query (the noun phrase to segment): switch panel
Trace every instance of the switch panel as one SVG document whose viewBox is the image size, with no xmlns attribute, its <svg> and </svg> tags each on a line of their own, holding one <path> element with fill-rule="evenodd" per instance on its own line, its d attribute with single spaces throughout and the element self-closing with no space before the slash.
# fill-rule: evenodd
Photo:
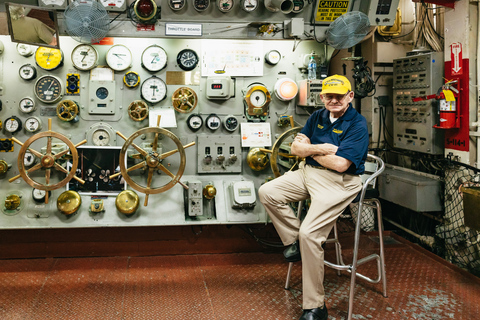
<svg viewBox="0 0 480 320">
<path fill-rule="evenodd" d="M 203 189 L 201 181 L 190 181 L 186 184 L 189 186 L 189 190 L 185 190 L 186 196 L 186 207 L 188 216 L 199 216 L 203 215 L 203 198 L 202 191 Z"/>
<path fill-rule="evenodd" d="M 241 139 L 240 135 L 199 135 L 197 139 L 198 150 L 197 167 L 198 173 L 242 173 L 241 160 Z"/>
</svg>

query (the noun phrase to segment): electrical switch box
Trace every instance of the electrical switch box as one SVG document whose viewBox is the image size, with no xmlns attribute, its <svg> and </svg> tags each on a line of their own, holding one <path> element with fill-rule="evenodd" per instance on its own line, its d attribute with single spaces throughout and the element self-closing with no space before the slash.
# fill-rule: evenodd
<svg viewBox="0 0 480 320">
<path fill-rule="evenodd" d="M 256 198 L 255 189 L 253 181 L 245 180 L 247 181 L 236 181 L 231 183 L 229 187 L 230 194 L 232 203 L 231 202 L 232 209 L 253 209 L 256 204 Z"/>
<path fill-rule="evenodd" d="M 186 203 L 185 205 L 187 210 L 188 216 L 199 216 L 203 215 L 203 202 L 202 189 L 203 189 L 201 181 L 190 181 L 186 183 L 190 189 L 184 191 L 186 194 L 186 200 L 185 198 Z"/>
<path fill-rule="evenodd" d="M 197 139 L 198 152 L 197 165 L 197 169 L 198 173 L 241 173 L 242 169 L 241 162 L 241 140 L 240 135 L 199 135 Z"/>
</svg>

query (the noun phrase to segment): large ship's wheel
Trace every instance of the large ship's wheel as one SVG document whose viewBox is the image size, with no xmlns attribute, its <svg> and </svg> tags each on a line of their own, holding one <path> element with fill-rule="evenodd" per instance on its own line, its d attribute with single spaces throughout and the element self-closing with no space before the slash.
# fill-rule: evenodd
<svg viewBox="0 0 480 320">
<path fill-rule="evenodd" d="M 21 146 L 17 160 L 18 169 L 20 174 L 10 179 L 9 182 L 13 182 L 20 177 L 22 177 L 26 183 L 34 188 L 47 191 L 55 190 L 64 186 L 73 178 L 83 184 L 85 181 L 75 176 L 75 174 L 78 164 L 78 154 L 76 148 L 77 147 L 87 142 L 86 139 L 75 145 L 65 136 L 51 130 L 51 119 L 48 119 L 48 131 L 39 133 L 32 136 L 24 143 L 15 138 L 12 138 L 13 141 Z M 24 162 L 25 154 L 28 151 L 40 159 L 39 163 L 28 169 L 25 168 Z M 60 140 L 68 146 L 68 149 L 56 154 L 52 153 L 52 139 L 54 138 Z M 47 138 L 46 150 L 44 154 L 35 150 L 30 147 L 33 143 L 42 138 Z M 72 165 L 69 171 L 59 164 L 56 161 L 65 155 L 70 152 L 71 153 L 72 159 Z M 65 178 L 59 182 L 54 184 L 50 184 L 52 168 L 67 174 Z M 41 183 L 34 180 L 30 175 L 32 173 L 40 169 L 45 170 L 45 183 Z M 48 203 L 48 191 L 45 198 L 45 203 Z"/>
<path fill-rule="evenodd" d="M 197 95 L 193 89 L 186 87 L 181 87 L 174 92 L 172 96 L 172 100 L 173 106 L 175 110 L 181 113 L 188 113 L 194 110 L 197 104 L 198 100 Z"/>
</svg>

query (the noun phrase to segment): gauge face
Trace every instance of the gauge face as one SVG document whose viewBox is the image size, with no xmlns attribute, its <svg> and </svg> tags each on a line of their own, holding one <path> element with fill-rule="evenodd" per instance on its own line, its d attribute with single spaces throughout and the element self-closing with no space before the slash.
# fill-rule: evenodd
<svg viewBox="0 0 480 320">
<path fill-rule="evenodd" d="M 201 128 L 203 124 L 203 120 L 201 116 L 198 114 L 193 114 L 189 116 L 187 120 L 187 125 L 192 131 L 196 131 L 200 129 Z"/>
<path fill-rule="evenodd" d="M 239 124 L 237 118 L 234 116 L 230 115 L 225 118 L 223 123 L 226 130 L 230 131 L 230 132 L 234 131 L 238 128 Z"/>
<path fill-rule="evenodd" d="M 226 13 L 224 12 L 228 12 L 233 8 L 234 4 L 234 0 L 217 0 L 217 6 L 220 11 Z"/>
<path fill-rule="evenodd" d="M 153 45 L 148 47 L 143 51 L 142 56 L 142 66 L 146 69 L 151 72 L 156 72 L 162 70 L 166 66 L 167 62 L 167 55 L 165 51 L 161 46 Z"/>
<path fill-rule="evenodd" d="M 161 79 L 155 76 L 147 79 L 142 83 L 141 88 L 141 94 L 142 98 L 148 102 L 153 103 L 157 103 L 163 100 L 166 96 L 166 90 L 167 90 L 165 82 Z"/>
<path fill-rule="evenodd" d="M 279 51 L 275 50 L 270 50 L 265 56 L 265 60 L 268 64 L 273 65 L 274 65 L 278 64 L 281 59 L 281 55 Z"/>
<path fill-rule="evenodd" d="M 99 130 L 94 131 L 92 135 L 92 141 L 93 145 L 98 146 L 105 146 L 109 145 L 110 141 L 110 135 L 106 130 L 102 129 L 97 129 Z"/>
<path fill-rule="evenodd" d="M 63 52 L 59 49 L 44 47 L 39 47 L 35 53 L 35 61 L 39 67 L 45 70 L 53 70 L 59 67 L 63 64 Z"/>
<path fill-rule="evenodd" d="M 21 99 L 19 103 L 19 108 L 21 112 L 25 113 L 29 113 L 34 111 L 35 109 L 35 104 L 32 98 L 26 97 L 22 99 Z"/>
<path fill-rule="evenodd" d="M 257 9 L 258 5 L 258 0 L 241 0 L 241 7 L 244 11 L 249 12 L 251 12 Z"/>
<path fill-rule="evenodd" d="M 221 121 L 219 117 L 215 114 L 211 114 L 207 117 L 206 122 L 206 126 L 211 130 L 216 130 L 220 127 Z"/>
<path fill-rule="evenodd" d="M 185 49 L 181 51 L 180 51 L 178 55 L 177 56 L 177 62 L 180 68 L 186 71 L 189 71 L 194 69 L 197 65 L 199 61 L 198 56 L 195 51 L 194 51 L 190 49 Z"/>
<path fill-rule="evenodd" d="M 29 167 L 33 165 L 35 162 L 35 157 L 29 150 L 25 151 L 23 162 L 25 167 Z"/>
<path fill-rule="evenodd" d="M 106 55 L 106 61 L 109 67 L 116 71 L 121 71 L 125 70 L 131 66 L 133 58 L 130 50 L 126 46 L 118 44 L 111 47 L 108 51 Z"/>
<path fill-rule="evenodd" d="M 46 75 L 39 78 L 35 84 L 34 92 L 37 98 L 41 101 L 45 103 L 53 103 L 57 101 L 61 98 L 62 94 L 62 85 L 60 80 L 56 77 L 50 75 Z"/>
<path fill-rule="evenodd" d="M 41 128 L 41 120 L 38 118 L 34 116 L 30 117 L 25 120 L 25 130 L 31 133 L 39 131 Z"/>
<path fill-rule="evenodd" d="M 35 202 L 44 202 L 46 197 L 47 191 L 34 188 L 32 191 L 32 197 Z M 51 192 L 52 191 L 48 191 L 50 197 Z"/>
<path fill-rule="evenodd" d="M 21 56 L 28 57 L 32 55 L 33 55 L 33 50 L 31 45 L 26 44 L 22 43 L 18 43 L 16 47 L 17 51 Z"/>
<path fill-rule="evenodd" d="M 204 11 L 208 8 L 210 4 L 210 0 L 193 0 L 194 9 L 200 12 Z"/>
<path fill-rule="evenodd" d="M 20 119 L 18 118 L 19 117 L 13 116 L 4 121 L 4 126 L 5 130 L 10 133 L 14 133 L 19 131 L 22 129 L 22 125 Z"/>
<path fill-rule="evenodd" d="M 37 72 L 35 67 L 29 64 L 24 64 L 26 65 L 21 66 L 19 70 L 19 74 L 22 79 L 27 81 L 32 80 L 37 77 L 36 76 Z"/>
<path fill-rule="evenodd" d="M 138 86 L 140 82 L 140 77 L 137 72 L 130 71 L 126 73 L 123 79 L 123 80 L 125 84 L 128 88 L 133 88 Z"/>
<path fill-rule="evenodd" d="M 180 10 L 185 7 L 186 0 L 168 0 L 169 7 L 173 10 L 176 11 Z"/>
<path fill-rule="evenodd" d="M 261 107 L 266 103 L 267 99 L 266 95 L 263 91 L 259 90 L 256 90 L 252 92 L 250 98 L 251 104 L 255 107 Z"/>
<path fill-rule="evenodd" d="M 62 7 L 67 4 L 66 3 L 67 0 L 39 0 L 39 4 L 42 6 L 55 6 Z"/>
<path fill-rule="evenodd" d="M 126 0 L 99 0 L 104 7 L 108 10 L 113 11 L 117 11 L 125 9 L 126 5 Z"/>
<path fill-rule="evenodd" d="M 99 87 L 96 91 L 96 95 L 99 99 L 103 100 L 107 98 L 109 93 L 107 88 L 103 87 Z"/>
<path fill-rule="evenodd" d="M 98 57 L 98 53 L 96 49 L 92 46 L 87 44 L 80 44 L 74 48 L 71 55 L 71 59 L 74 67 L 80 70 L 84 71 L 92 69 L 97 66 Z"/>
</svg>

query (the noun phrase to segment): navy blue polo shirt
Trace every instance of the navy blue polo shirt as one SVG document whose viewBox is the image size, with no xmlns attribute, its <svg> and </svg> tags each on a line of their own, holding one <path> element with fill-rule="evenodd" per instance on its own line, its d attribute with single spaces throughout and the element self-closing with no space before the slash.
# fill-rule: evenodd
<svg viewBox="0 0 480 320">
<path fill-rule="evenodd" d="M 364 164 L 367 157 L 369 138 L 366 119 L 353 108 L 351 103 L 345 113 L 332 124 L 329 117 L 331 113 L 326 109 L 317 110 L 310 116 L 301 132 L 309 138 L 312 144 L 316 144 L 329 143 L 338 146 L 336 155 L 352 161 L 351 166 L 344 172 L 351 174 L 363 174 L 365 169 Z M 312 165 L 320 165 L 311 157 L 307 157 L 306 163 Z"/>
</svg>

